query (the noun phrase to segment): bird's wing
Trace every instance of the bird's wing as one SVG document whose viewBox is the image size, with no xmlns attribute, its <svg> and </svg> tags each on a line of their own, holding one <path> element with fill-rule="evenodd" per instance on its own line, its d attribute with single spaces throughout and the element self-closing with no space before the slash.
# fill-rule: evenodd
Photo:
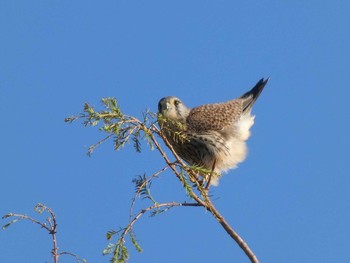
<svg viewBox="0 0 350 263">
<path fill-rule="evenodd" d="M 220 130 L 231 124 L 237 120 L 242 113 L 243 107 L 243 99 L 235 99 L 237 100 L 232 100 L 225 103 L 213 104 L 208 104 L 197 107 L 192 109 L 189 114 L 186 121 L 189 129 L 197 131 Z"/>
<path fill-rule="evenodd" d="M 233 123 L 238 120 L 243 113 L 249 113 L 253 105 L 260 94 L 269 80 L 269 77 L 267 80 L 262 79 L 249 91 L 238 98 L 225 103 L 213 104 L 208 104 L 197 107 L 192 109 L 189 114 L 186 121 L 189 129 L 197 131 L 216 130 L 220 130 Z"/>
</svg>

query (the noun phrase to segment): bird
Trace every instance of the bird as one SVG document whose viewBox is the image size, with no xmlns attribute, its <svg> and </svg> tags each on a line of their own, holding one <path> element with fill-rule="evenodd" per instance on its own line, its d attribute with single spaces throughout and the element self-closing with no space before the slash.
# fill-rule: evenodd
<svg viewBox="0 0 350 263">
<path fill-rule="evenodd" d="M 251 114 L 252 107 L 263 90 L 269 79 L 261 78 L 253 88 L 239 97 L 222 103 L 206 104 L 192 108 L 188 108 L 179 98 L 172 96 L 161 98 L 158 104 L 158 122 L 163 133 L 171 145 L 178 156 L 191 166 L 201 167 L 208 171 L 212 171 L 210 178 L 202 178 L 205 180 L 210 181 L 210 185 L 217 186 L 221 175 L 231 169 L 236 168 L 238 164 L 244 161 L 247 155 L 247 147 L 246 142 L 250 135 L 250 129 L 254 123 L 255 115 Z"/>
</svg>

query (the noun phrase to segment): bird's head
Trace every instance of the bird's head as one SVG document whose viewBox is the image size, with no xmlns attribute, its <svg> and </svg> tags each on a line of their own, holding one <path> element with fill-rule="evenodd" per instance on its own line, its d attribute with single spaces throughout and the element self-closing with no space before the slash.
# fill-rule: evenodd
<svg viewBox="0 0 350 263">
<path fill-rule="evenodd" d="M 184 124 L 186 123 L 186 119 L 189 115 L 190 109 L 185 106 L 180 99 L 176 98 L 178 97 L 168 96 L 170 97 L 165 97 L 160 100 L 158 104 L 158 113 L 162 115 L 166 118 L 173 121 L 178 121 Z"/>
</svg>

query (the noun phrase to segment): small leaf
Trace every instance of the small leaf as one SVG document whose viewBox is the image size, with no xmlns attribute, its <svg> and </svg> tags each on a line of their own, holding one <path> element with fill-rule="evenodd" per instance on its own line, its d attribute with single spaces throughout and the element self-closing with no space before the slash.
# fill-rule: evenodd
<svg viewBox="0 0 350 263">
<path fill-rule="evenodd" d="M 116 244 L 109 243 L 105 249 L 103 250 L 102 254 L 104 255 L 111 254 L 115 248 L 116 246 Z"/>
<path fill-rule="evenodd" d="M 117 235 L 117 232 L 113 230 L 111 230 L 107 232 L 106 235 L 107 240 L 111 240 L 116 233 Z"/>
<path fill-rule="evenodd" d="M 78 116 L 71 116 L 67 117 L 63 120 L 68 123 L 71 123 L 80 117 Z"/>
<path fill-rule="evenodd" d="M 141 151 L 141 144 L 138 138 L 136 137 L 132 137 L 132 139 L 134 143 L 134 147 L 136 151 L 136 152 L 140 153 Z"/>
<path fill-rule="evenodd" d="M 166 211 L 167 210 L 161 209 L 157 209 L 153 210 L 150 214 L 150 217 L 153 217 L 157 215 Z"/>
<path fill-rule="evenodd" d="M 13 220 L 4 225 L 2 228 L 4 230 L 14 223 L 20 220 L 22 218 L 17 218 Z"/>
<path fill-rule="evenodd" d="M 137 251 L 141 253 L 142 251 L 142 249 L 140 245 L 139 246 L 137 239 L 136 241 L 136 236 L 131 232 L 129 233 L 132 243 L 136 249 Z"/>
<path fill-rule="evenodd" d="M 5 215 L 1 218 L 4 219 L 14 216 L 13 215 L 13 213 L 9 213 Z"/>
<path fill-rule="evenodd" d="M 117 244 L 114 245 L 115 247 L 113 254 L 113 256 L 110 261 L 112 263 L 126 263 L 129 257 L 128 251 L 121 240 L 119 240 Z"/>
<path fill-rule="evenodd" d="M 149 134 L 145 131 L 145 137 L 146 141 L 152 151 L 153 150 L 155 149 L 154 144 Z"/>
</svg>

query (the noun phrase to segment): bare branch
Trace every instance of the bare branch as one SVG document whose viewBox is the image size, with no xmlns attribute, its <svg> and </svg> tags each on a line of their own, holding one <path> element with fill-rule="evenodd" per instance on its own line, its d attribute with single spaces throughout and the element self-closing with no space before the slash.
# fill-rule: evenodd
<svg viewBox="0 0 350 263">
<path fill-rule="evenodd" d="M 47 218 L 46 218 L 44 222 L 42 222 L 32 217 L 23 214 L 11 213 L 8 214 L 2 217 L 4 219 L 14 217 L 15 219 L 8 223 L 2 228 L 4 229 L 6 228 L 10 225 L 18 221 L 18 219 L 24 219 L 36 224 L 47 231 L 51 236 L 53 247 L 51 251 L 54 261 L 54 263 L 58 263 L 59 257 L 64 254 L 71 255 L 75 257 L 77 259 L 78 257 L 74 254 L 70 252 L 63 252 L 59 253 L 58 250 L 57 240 L 56 236 L 57 230 L 57 223 L 56 216 L 52 210 L 52 209 L 44 205 L 39 203 L 34 208 L 35 212 L 39 213 L 40 214 L 44 213 L 45 211 L 51 215 Z M 86 262 L 86 260 L 79 260 L 82 262 Z"/>
<path fill-rule="evenodd" d="M 251 261 L 253 263 L 259 263 L 259 261 L 256 256 L 245 241 L 239 236 L 237 232 L 233 230 L 233 229 L 225 219 L 219 212 L 215 207 L 209 198 L 207 200 L 207 208 L 213 215 L 225 230 L 234 240 L 241 248 Z"/>
<path fill-rule="evenodd" d="M 73 253 L 64 251 L 62 252 L 61 252 L 57 255 L 59 256 L 66 255 L 74 257 L 76 262 L 79 263 L 79 262 L 86 263 L 88 262 L 86 260 L 81 258 L 77 255 Z"/>
</svg>

